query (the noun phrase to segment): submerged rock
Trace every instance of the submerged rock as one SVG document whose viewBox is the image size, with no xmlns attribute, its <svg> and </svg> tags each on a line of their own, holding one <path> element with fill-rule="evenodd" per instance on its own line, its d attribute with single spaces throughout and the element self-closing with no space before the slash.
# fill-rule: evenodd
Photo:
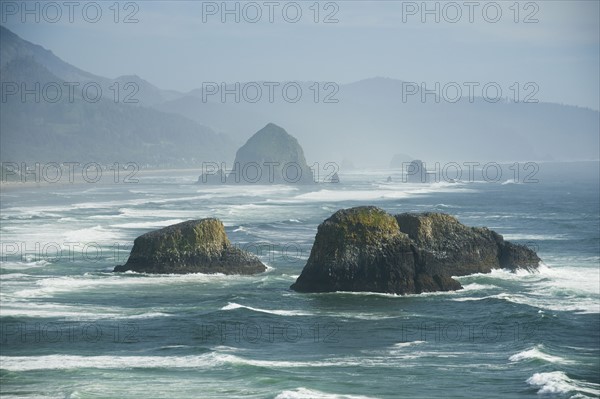
<svg viewBox="0 0 600 399">
<path fill-rule="evenodd" d="M 461 289 L 460 283 L 451 277 L 477 273 L 487 273 L 496 268 L 507 268 L 513 270 L 520 268 L 531 270 L 537 268 L 540 258 L 529 248 L 503 241 L 502 236 L 486 228 L 467 227 L 450 215 L 435 213 L 390 215 L 377 207 L 365 206 L 338 211 L 320 225 L 315 240 L 309 259 L 301 274 L 291 288 L 303 292 L 366 291 L 404 294 Z"/>
<path fill-rule="evenodd" d="M 136 238 L 127 263 L 114 268 L 115 272 L 133 271 L 151 273 L 171 273 L 175 274 L 198 273 L 250 274 L 264 272 L 266 268 L 255 255 L 242 250 L 232 245 L 227 236 L 221 220 L 211 218 L 187 221 L 144 234 Z"/>
</svg>

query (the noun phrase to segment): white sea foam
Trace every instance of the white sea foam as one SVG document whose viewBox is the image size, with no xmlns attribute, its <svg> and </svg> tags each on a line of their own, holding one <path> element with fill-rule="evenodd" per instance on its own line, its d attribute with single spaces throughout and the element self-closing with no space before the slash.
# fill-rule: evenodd
<svg viewBox="0 0 600 399">
<path fill-rule="evenodd" d="M 477 301 L 489 299 L 499 299 L 519 304 L 531 306 L 553 311 L 568 311 L 580 313 L 600 313 L 600 271 L 597 267 L 573 266 L 550 267 L 542 263 L 536 272 L 531 273 L 525 270 L 514 272 L 497 268 L 488 274 L 480 273 L 458 278 L 472 281 L 481 278 L 488 282 L 495 279 L 513 282 L 520 285 L 518 293 L 504 292 L 482 297 L 465 297 L 461 296 L 451 299 L 455 301 Z M 499 281 L 498 286 L 506 284 Z M 473 286 L 475 290 L 482 287 Z"/>
<path fill-rule="evenodd" d="M 1 268 L 9 270 L 21 270 L 25 269 L 45 267 L 52 264 L 50 261 L 44 260 L 30 261 L 35 257 L 28 255 L 24 255 L 25 260 L 30 259 L 29 261 L 23 262 L 13 262 L 11 261 L 1 262 Z"/>
<path fill-rule="evenodd" d="M 48 318 L 65 318 L 75 320 L 127 319 L 142 319 L 164 317 L 172 316 L 167 313 L 156 311 L 150 311 L 139 313 L 134 309 L 116 307 L 84 306 L 70 305 L 50 303 L 33 303 L 25 301 L 17 301 L 3 298 L 3 305 L 0 313 L 2 316 Z"/>
<path fill-rule="evenodd" d="M 599 385 L 577 381 L 568 377 L 563 371 L 554 371 L 550 372 L 536 373 L 525 381 L 530 385 L 539 388 L 537 393 L 541 395 L 566 394 L 567 393 L 579 391 L 588 394 L 599 395 L 600 393 Z"/>
<path fill-rule="evenodd" d="M 525 241 L 529 240 L 533 241 L 538 240 L 567 240 L 569 239 L 568 235 L 564 234 L 533 234 L 511 233 L 502 234 L 503 238 L 510 241 L 516 240 Z"/>
<path fill-rule="evenodd" d="M 26 274 L 20 273 L 7 273 L 3 274 L 0 274 L 0 281 L 20 279 L 31 277 L 31 276 Z"/>
<path fill-rule="evenodd" d="M 396 318 L 403 317 L 403 315 L 394 315 L 379 313 L 365 313 L 335 312 L 326 312 L 321 315 L 328 316 L 344 318 L 350 318 L 364 320 L 378 320 L 391 319 Z"/>
<path fill-rule="evenodd" d="M 408 347 L 421 344 L 427 342 L 425 341 L 412 341 L 410 342 L 402 342 L 394 344 L 394 348 L 401 348 Z"/>
<path fill-rule="evenodd" d="M 550 279 L 550 283 L 541 282 L 550 286 L 547 288 L 562 289 L 566 289 L 570 290 L 574 293 L 580 293 L 582 292 L 599 295 L 600 293 L 600 270 L 597 266 L 593 267 L 549 267 L 542 265 L 539 269 L 541 275 Z"/>
<path fill-rule="evenodd" d="M 241 308 L 258 312 L 271 314 L 285 316 L 310 316 L 314 314 L 297 310 L 271 310 L 256 308 L 235 303 L 230 302 L 225 306 L 220 309 L 223 310 L 230 310 L 241 309 Z"/>
<path fill-rule="evenodd" d="M 110 229 L 100 225 L 74 230 L 68 230 L 63 232 L 63 243 L 87 243 L 112 244 L 123 239 L 124 237 L 122 233 L 117 230 Z"/>
<path fill-rule="evenodd" d="M 378 296 L 390 298 L 394 298 L 398 299 L 415 297 L 417 298 L 421 297 L 438 296 L 454 296 L 459 294 L 465 290 L 458 290 L 456 291 L 448 291 L 426 292 L 421 293 L 417 294 L 404 294 L 386 293 L 378 292 L 362 291 L 358 292 L 348 291 L 337 291 L 333 293 L 317 293 L 314 295 L 346 295 L 369 296 Z"/>
<path fill-rule="evenodd" d="M 151 219 L 151 220 L 168 218 L 173 219 L 180 219 L 184 220 L 205 218 L 211 215 L 208 213 L 196 213 L 188 210 L 170 209 L 142 208 L 122 207 L 118 209 L 119 215 L 118 217 L 129 220 L 134 219 Z M 95 216 L 90 217 L 95 219 Z M 114 219 L 114 216 L 110 217 Z"/>
<path fill-rule="evenodd" d="M 163 286 L 167 284 L 198 283 L 237 283 L 245 281 L 252 278 L 251 276 L 245 276 L 217 274 L 160 274 L 156 275 L 131 272 L 127 272 L 121 275 L 111 274 L 98 276 L 86 274 L 82 276 L 70 277 L 56 277 L 46 278 L 36 281 L 36 287 L 15 292 L 13 296 L 23 298 L 52 296 L 56 293 L 86 290 L 103 289 L 106 287 L 119 286 Z"/>
<path fill-rule="evenodd" d="M 490 284 L 485 284 L 471 283 L 463 286 L 462 292 L 469 291 L 478 291 L 494 289 L 500 288 L 498 286 Z"/>
<path fill-rule="evenodd" d="M 292 185 L 253 185 L 249 187 L 240 185 L 224 185 L 220 186 L 204 186 L 195 192 L 205 194 L 209 193 L 219 197 L 230 197 L 251 196 L 260 196 L 271 197 L 278 194 L 285 194 L 298 191 L 299 187 Z"/>
<path fill-rule="evenodd" d="M 207 369 L 235 364 L 242 364 L 260 367 L 281 368 L 324 367 L 349 366 L 360 366 L 364 360 L 356 358 L 344 359 L 345 358 L 320 361 L 281 361 L 249 359 L 226 353 L 211 352 L 206 354 L 185 356 L 88 356 L 66 355 L 24 356 L 0 356 L 0 368 L 12 371 L 47 370 L 60 370 L 85 368 L 106 369 L 153 368 L 194 368 Z"/>
<path fill-rule="evenodd" d="M 179 368 L 212 369 L 218 367 L 225 367 L 235 364 L 277 369 L 286 368 L 317 368 L 340 367 L 410 367 L 414 365 L 406 361 L 427 357 L 432 359 L 441 358 L 458 358 L 468 354 L 464 352 L 442 352 L 438 351 L 426 352 L 410 352 L 396 350 L 397 354 L 391 358 L 388 351 L 380 356 L 366 357 L 346 357 L 330 358 L 319 360 L 271 360 L 251 359 L 235 355 L 230 353 L 212 352 L 199 355 L 177 356 L 87 356 L 65 355 L 25 356 L 0 356 L 0 368 L 11 371 L 48 370 L 59 370 L 84 368 L 107 369 L 153 368 L 167 368 L 172 369 Z M 231 352 L 229 349 L 222 352 Z"/>
<path fill-rule="evenodd" d="M 110 227 L 119 228 L 129 228 L 133 229 L 150 228 L 160 228 L 179 223 L 180 223 L 186 220 L 182 219 L 169 219 L 167 220 L 157 220 L 142 222 L 135 222 L 116 224 L 110 225 Z"/>
<path fill-rule="evenodd" d="M 373 201 L 387 199 L 396 199 L 405 198 L 410 195 L 404 191 L 382 190 L 371 190 L 367 191 L 361 190 L 330 190 L 324 189 L 318 191 L 301 194 L 291 199 L 290 202 L 334 202 L 347 200 L 360 201 Z"/>
<path fill-rule="evenodd" d="M 300 387 L 292 390 L 287 390 L 283 391 L 276 396 L 275 399 L 371 399 L 371 397 L 363 396 L 340 394 L 333 394 L 306 388 L 304 387 Z"/>
<path fill-rule="evenodd" d="M 542 350 L 544 349 L 543 345 L 536 345 L 536 346 L 524 351 L 520 352 L 509 357 L 510 362 L 518 362 L 526 360 L 541 360 L 549 363 L 566 364 L 575 364 L 576 362 L 569 360 L 563 358 L 558 356 L 554 356 L 543 352 Z"/>
</svg>

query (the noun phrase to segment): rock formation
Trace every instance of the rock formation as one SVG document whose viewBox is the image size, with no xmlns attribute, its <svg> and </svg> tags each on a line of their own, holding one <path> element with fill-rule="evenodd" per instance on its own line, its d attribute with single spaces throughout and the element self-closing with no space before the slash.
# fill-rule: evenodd
<svg viewBox="0 0 600 399">
<path fill-rule="evenodd" d="M 252 136 L 237 152 L 232 171 L 227 178 L 227 183 L 258 184 L 310 184 L 314 183 L 312 170 L 307 165 L 302 148 L 294 137 L 290 135 L 282 128 L 272 123 L 270 123 Z"/>
<path fill-rule="evenodd" d="M 430 180 L 427 172 L 425 164 L 420 160 L 414 160 L 409 163 L 403 163 L 403 171 L 406 175 L 406 181 L 410 183 L 426 183 Z"/>
<path fill-rule="evenodd" d="M 337 172 L 336 172 L 331 176 L 330 181 L 330 183 L 339 183 L 340 181 L 339 176 Z"/>
<path fill-rule="evenodd" d="M 436 213 L 390 215 L 376 207 L 366 206 L 337 211 L 320 225 L 315 240 L 309 259 L 300 276 L 290 288 L 302 292 L 364 291 L 406 294 L 461 289 L 460 283 L 451 277 L 479 273 L 486 273 L 496 268 L 507 268 L 513 270 L 520 268 L 531 270 L 536 269 L 541 259 L 527 247 L 503 241 L 502 236 L 486 228 L 471 228 L 462 224 L 452 216 Z"/>
<path fill-rule="evenodd" d="M 213 218 L 187 221 L 144 234 L 136 238 L 128 260 L 125 265 L 119 265 L 114 268 L 114 272 L 134 271 L 138 272 L 179 274 L 194 273 L 251 274 L 263 272 L 267 269 L 256 256 L 233 246 L 226 235 L 222 222 Z"/>
</svg>

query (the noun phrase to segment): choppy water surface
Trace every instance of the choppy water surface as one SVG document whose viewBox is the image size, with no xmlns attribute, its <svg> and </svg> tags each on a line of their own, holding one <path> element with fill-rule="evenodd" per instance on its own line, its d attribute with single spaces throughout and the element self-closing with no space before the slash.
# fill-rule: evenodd
<svg viewBox="0 0 600 399">
<path fill-rule="evenodd" d="M 491 183 L 487 182 L 412 184 L 384 181 L 394 171 L 373 171 L 341 175 L 342 183 L 315 186 L 205 187 L 194 185 L 196 172 L 175 176 L 147 173 L 136 184 L 23 187 L 3 189 L 1 199 L 1 300 L 2 348 L 0 369 L 2 397 L 137 398 L 141 397 L 198 398 L 416 398 L 457 397 L 524 398 L 528 397 L 591 398 L 600 395 L 600 304 L 598 180 L 546 178 L 535 184 Z M 319 223 L 341 207 L 374 204 L 391 213 L 414 211 L 438 211 L 453 214 L 466 225 L 487 226 L 503 234 L 505 238 L 534 247 L 545 262 L 538 274 L 498 272 L 459 278 L 465 288 L 457 292 L 402 296 L 368 293 L 299 294 L 288 289 L 305 264 Z M 112 267 L 126 260 L 134 238 L 148 231 L 185 220 L 216 216 L 223 221 L 231 241 L 257 253 L 270 269 L 257 276 L 112 274 Z"/>
</svg>

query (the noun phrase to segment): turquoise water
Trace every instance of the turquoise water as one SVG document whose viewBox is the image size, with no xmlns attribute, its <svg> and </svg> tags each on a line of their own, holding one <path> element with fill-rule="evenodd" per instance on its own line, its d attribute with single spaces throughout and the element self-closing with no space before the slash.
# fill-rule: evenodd
<svg viewBox="0 0 600 399">
<path fill-rule="evenodd" d="M 174 178 L 165 173 L 145 173 L 137 184 L 19 187 L 2 190 L 1 341 L 0 376 L 2 397 L 55 398 L 443 398 L 592 398 L 600 396 L 600 352 L 599 191 L 597 175 L 545 174 L 536 185 L 486 182 L 413 184 L 384 182 L 389 174 L 399 180 L 392 170 L 340 174 L 342 183 L 316 186 L 204 187 L 193 185 L 198 173 L 186 172 Z M 538 273 L 496 271 L 491 274 L 460 277 L 464 289 L 457 292 L 402 296 L 367 293 L 298 294 L 288 289 L 306 262 L 318 224 L 339 208 L 372 204 L 391 212 L 438 211 L 456 215 L 464 224 L 491 227 L 509 239 L 535 248 L 544 262 Z M 112 274 L 112 267 L 126 260 L 134 238 L 145 232 L 184 220 L 216 216 L 223 221 L 231 241 L 258 254 L 270 270 L 257 276 Z"/>
</svg>

